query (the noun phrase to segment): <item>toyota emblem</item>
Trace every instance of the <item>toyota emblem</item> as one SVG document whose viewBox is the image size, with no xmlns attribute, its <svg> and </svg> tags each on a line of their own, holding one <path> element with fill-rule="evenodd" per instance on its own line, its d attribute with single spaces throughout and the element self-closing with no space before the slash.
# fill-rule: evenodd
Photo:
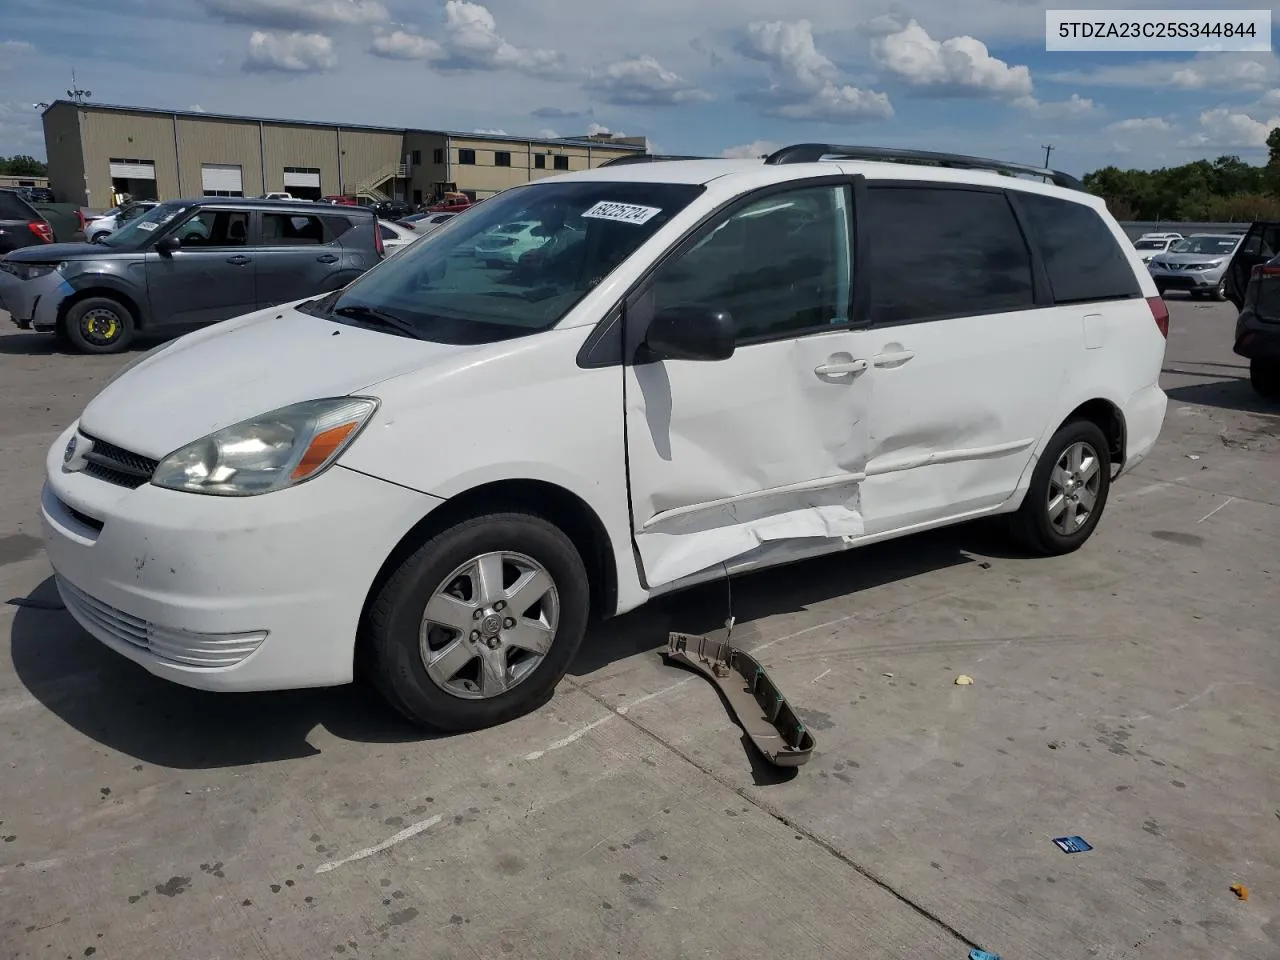
<svg viewBox="0 0 1280 960">
<path fill-rule="evenodd" d="M 68 442 L 64 452 L 64 464 L 70 463 L 76 453 L 77 443 L 77 438 L 73 435 Z"/>
</svg>

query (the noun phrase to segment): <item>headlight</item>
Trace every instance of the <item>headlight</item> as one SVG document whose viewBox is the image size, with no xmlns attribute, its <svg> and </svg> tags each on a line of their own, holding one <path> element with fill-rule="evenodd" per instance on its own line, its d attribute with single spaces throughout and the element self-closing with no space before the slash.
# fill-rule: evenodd
<svg viewBox="0 0 1280 960">
<path fill-rule="evenodd" d="M 27 281 L 48 275 L 62 269 L 63 263 L 50 264 L 15 262 L 6 260 L 2 262 L 3 269 L 22 280 Z"/>
<path fill-rule="evenodd" d="M 1213 269 L 1222 266 L 1223 261 L 1221 259 L 1195 265 L 1192 269 L 1201 270 Z"/>
<path fill-rule="evenodd" d="M 251 496 L 285 488 L 315 477 L 329 467 L 356 436 L 378 406 L 376 400 L 365 398 L 335 398 L 302 402 L 232 425 L 171 453 L 161 461 L 150 480 L 155 485 L 174 490 L 222 496 Z"/>
</svg>

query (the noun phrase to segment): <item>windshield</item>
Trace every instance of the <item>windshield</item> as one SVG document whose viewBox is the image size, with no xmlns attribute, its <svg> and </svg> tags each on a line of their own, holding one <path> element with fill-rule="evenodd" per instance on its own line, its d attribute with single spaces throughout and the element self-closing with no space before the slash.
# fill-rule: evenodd
<svg viewBox="0 0 1280 960">
<path fill-rule="evenodd" d="M 1139 250 L 1158 250 L 1163 249 L 1168 245 L 1168 240 L 1140 240 L 1135 243 L 1135 248 Z"/>
<path fill-rule="evenodd" d="M 187 209 L 187 205 L 180 203 L 159 204 L 139 217 L 130 221 L 127 225 L 106 237 L 102 242 L 115 249 L 130 250 L 140 249 L 149 242 L 157 230 Z"/>
<path fill-rule="evenodd" d="M 426 340 L 455 344 L 489 343 L 549 329 L 635 250 L 703 191 L 702 185 L 584 180 L 535 184 L 513 188 L 434 231 L 429 240 L 409 245 L 334 296 L 307 306 L 307 312 L 357 322 L 379 314 L 403 333 Z"/>
<path fill-rule="evenodd" d="M 1225 254 L 1233 252 L 1241 238 L 1236 236 L 1196 236 L 1178 242 L 1172 247 L 1170 252 L 1182 254 Z"/>
</svg>

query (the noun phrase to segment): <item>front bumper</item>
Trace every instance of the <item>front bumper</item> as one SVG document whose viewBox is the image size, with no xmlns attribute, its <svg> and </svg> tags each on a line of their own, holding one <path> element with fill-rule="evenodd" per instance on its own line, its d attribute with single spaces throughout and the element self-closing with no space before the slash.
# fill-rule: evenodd
<svg viewBox="0 0 1280 960">
<path fill-rule="evenodd" d="M 93 637 L 156 675 L 187 686 L 216 691 L 250 691 L 333 685 L 352 680 L 355 636 L 366 596 L 381 566 L 404 534 L 442 500 L 337 466 L 297 487 L 256 497 L 224 498 L 165 490 L 148 484 L 134 489 L 63 468 L 62 455 L 75 427 L 63 433 L 50 450 L 40 508 L 47 551 L 67 610 Z"/>
<path fill-rule="evenodd" d="M 1212 291 L 1220 284 L 1223 275 L 1221 272 L 1205 271 L 1181 271 L 1171 272 L 1150 270 L 1151 276 L 1161 294 L 1168 290 L 1183 291 Z"/>
<path fill-rule="evenodd" d="M 11 319 L 19 328 L 50 332 L 56 328 L 60 305 L 72 289 L 62 274 L 57 271 L 32 280 L 23 280 L 5 271 L 0 271 L 0 306 L 10 313 Z"/>
</svg>

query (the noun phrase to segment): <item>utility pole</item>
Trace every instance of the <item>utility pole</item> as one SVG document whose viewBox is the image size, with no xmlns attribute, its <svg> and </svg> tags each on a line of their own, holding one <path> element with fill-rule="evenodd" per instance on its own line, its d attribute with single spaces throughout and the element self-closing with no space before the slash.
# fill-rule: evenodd
<svg viewBox="0 0 1280 960">
<path fill-rule="evenodd" d="M 1045 155 L 1044 168 L 1049 168 L 1051 154 L 1054 149 L 1053 145 L 1042 145 L 1042 147 L 1045 151 Z"/>
<path fill-rule="evenodd" d="M 80 104 L 87 102 L 92 95 L 92 91 L 80 88 L 75 73 L 74 68 L 72 71 L 73 83 L 72 88 L 67 90 L 67 94 L 75 103 Z"/>
</svg>

